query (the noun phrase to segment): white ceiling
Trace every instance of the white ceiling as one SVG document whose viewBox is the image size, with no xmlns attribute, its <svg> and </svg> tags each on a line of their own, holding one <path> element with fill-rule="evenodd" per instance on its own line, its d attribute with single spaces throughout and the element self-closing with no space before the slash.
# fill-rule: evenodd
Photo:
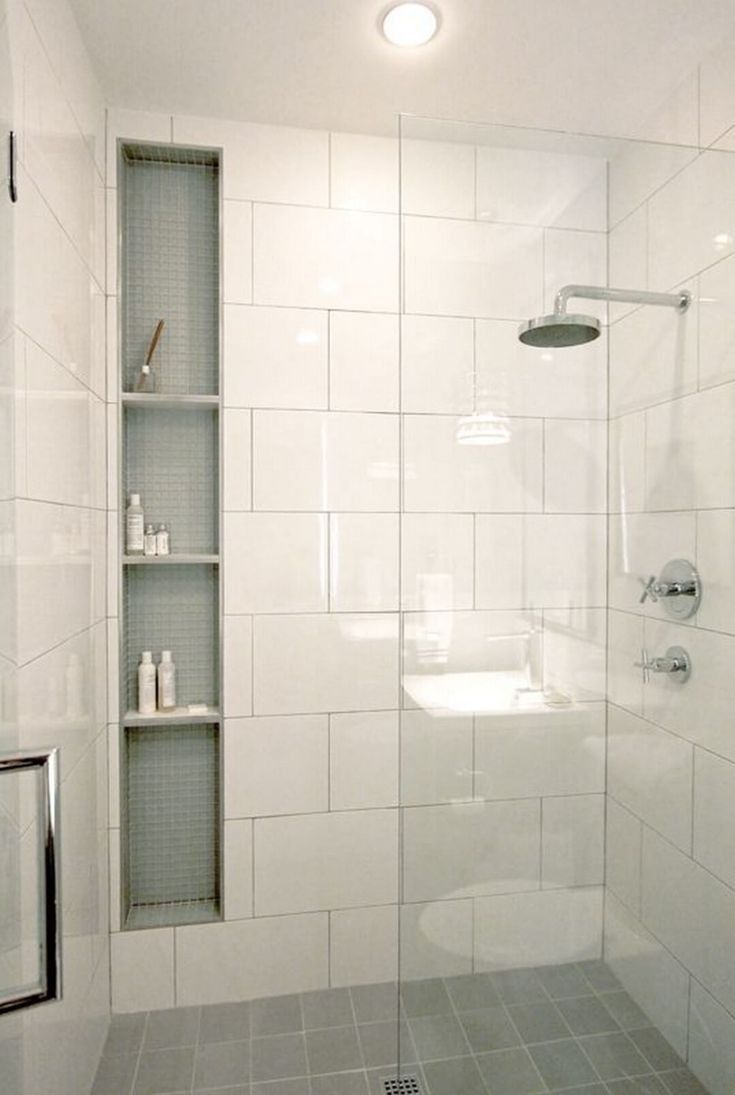
<svg viewBox="0 0 735 1095">
<path fill-rule="evenodd" d="M 440 33 L 426 48 L 404 52 L 388 45 L 377 32 L 378 15 L 386 9 L 382 0 L 71 0 L 109 103 L 132 108 L 191 113 L 284 124 L 370 132 L 395 132 L 395 115 L 400 111 L 443 117 L 626 135 L 641 134 L 641 123 L 694 68 L 704 53 L 735 27 L 734 0 L 522 0 L 437 0 L 443 18 Z"/>
</svg>

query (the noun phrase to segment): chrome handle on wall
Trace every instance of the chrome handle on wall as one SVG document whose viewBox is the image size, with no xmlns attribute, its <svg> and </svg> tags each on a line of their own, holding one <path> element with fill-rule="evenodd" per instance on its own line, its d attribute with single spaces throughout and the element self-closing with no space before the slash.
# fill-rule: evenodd
<svg viewBox="0 0 735 1095">
<path fill-rule="evenodd" d="M 644 684 L 649 682 L 651 672 L 669 674 L 682 683 L 691 675 L 691 664 L 688 654 L 682 647 L 673 646 L 668 648 L 664 656 L 656 656 L 650 659 L 644 647 L 641 652 L 641 661 L 633 663 L 642 669 Z"/>
<path fill-rule="evenodd" d="M 43 909 L 42 937 L 39 941 L 40 973 L 38 985 L 0 997 L 0 1014 L 48 1001 L 62 999 L 61 974 L 62 959 L 61 946 L 60 837 L 59 826 L 60 814 L 59 791 L 59 748 L 46 749 L 0 755 L 0 777 L 6 773 L 36 770 L 39 774 L 41 787 L 39 829 L 43 860 L 40 871 L 43 893 L 40 899 Z"/>
</svg>

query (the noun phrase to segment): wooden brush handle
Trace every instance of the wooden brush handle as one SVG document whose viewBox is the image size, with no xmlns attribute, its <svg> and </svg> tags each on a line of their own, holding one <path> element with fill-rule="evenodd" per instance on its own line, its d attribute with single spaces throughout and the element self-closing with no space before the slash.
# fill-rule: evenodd
<svg viewBox="0 0 735 1095">
<path fill-rule="evenodd" d="M 154 354 L 156 349 L 165 325 L 164 319 L 160 319 L 156 327 L 149 346 L 145 362 L 146 366 L 150 365 L 151 360 Z"/>
</svg>

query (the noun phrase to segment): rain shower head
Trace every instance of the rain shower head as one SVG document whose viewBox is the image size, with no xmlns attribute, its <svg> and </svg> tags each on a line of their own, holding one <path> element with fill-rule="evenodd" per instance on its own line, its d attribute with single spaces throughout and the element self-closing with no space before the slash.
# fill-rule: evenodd
<svg viewBox="0 0 735 1095">
<path fill-rule="evenodd" d="M 560 348 L 579 345 L 595 340 L 599 337 L 601 329 L 600 322 L 595 317 L 579 314 L 553 314 L 531 319 L 520 326 L 518 336 L 520 341 L 527 345 L 542 348 Z"/>
<path fill-rule="evenodd" d="M 561 348 L 580 345 L 593 341 L 600 336 L 601 326 L 599 319 L 588 315 L 567 313 L 567 303 L 572 297 L 607 301 L 656 305 L 676 308 L 680 313 L 687 310 L 692 296 L 686 291 L 671 294 L 580 285 L 566 285 L 556 293 L 554 313 L 528 320 L 519 326 L 518 335 L 520 341 L 529 346 L 540 348 Z"/>
</svg>

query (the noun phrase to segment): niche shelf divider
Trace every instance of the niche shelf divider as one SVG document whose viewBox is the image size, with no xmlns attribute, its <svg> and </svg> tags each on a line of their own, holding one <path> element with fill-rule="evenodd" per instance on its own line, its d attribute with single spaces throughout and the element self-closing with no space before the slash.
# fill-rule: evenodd
<svg viewBox="0 0 735 1095">
<path fill-rule="evenodd" d="M 221 335 L 220 242 L 221 206 L 219 153 L 208 150 L 122 141 L 118 145 L 119 253 L 119 402 L 120 562 L 118 567 L 121 767 L 121 928 L 125 930 L 217 921 L 222 918 L 221 636 L 222 632 L 221 518 Z M 142 650 L 151 650 L 157 662 L 163 649 L 171 649 L 177 669 L 177 708 L 148 715 L 138 713 L 137 670 Z M 146 523 L 168 525 L 171 540 L 169 556 L 125 555 L 125 509 L 131 492 L 140 493 Z M 163 318 L 165 325 L 152 361 L 155 391 L 136 392 L 136 380 L 156 325 Z"/>
</svg>

